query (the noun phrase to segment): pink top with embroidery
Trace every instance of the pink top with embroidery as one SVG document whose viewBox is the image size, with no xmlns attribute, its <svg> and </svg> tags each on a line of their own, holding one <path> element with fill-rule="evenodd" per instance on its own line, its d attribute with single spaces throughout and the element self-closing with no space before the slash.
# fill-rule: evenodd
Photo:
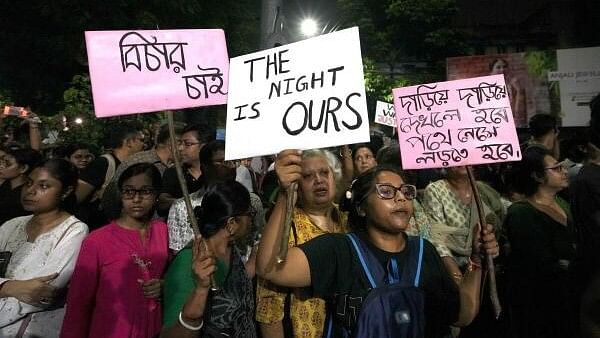
<svg viewBox="0 0 600 338">
<path fill-rule="evenodd" d="M 159 335 L 161 327 L 161 307 L 153 300 L 145 298 L 139 280 L 161 278 L 168 260 L 168 233 L 166 223 L 154 219 L 149 226 L 143 243 L 138 231 L 126 229 L 113 222 L 91 233 L 83 242 L 78 260 L 70 283 L 65 317 L 61 334 L 63 338 L 105 337 L 126 338 L 149 338 Z"/>
</svg>

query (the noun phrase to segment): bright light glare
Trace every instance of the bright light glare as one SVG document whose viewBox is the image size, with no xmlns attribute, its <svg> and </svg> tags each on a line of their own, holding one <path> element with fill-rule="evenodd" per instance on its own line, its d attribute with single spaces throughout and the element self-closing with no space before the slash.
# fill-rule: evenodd
<svg viewBox="0 0 600 338">
<path fill-rule="evenodd" d="M 307 18 L 302 20 L 300 28 L 301 28 L 301 32 L 304 36 L 309 37 L 316 35 L 316 34 L 318 30 L 318 26 L 317 21 L 311 18 Z"/>
<path fill-rule="evenodd" d="M 82 118 L 77 118 L 73 121 L 77 124 L 82 124 L 83 122 Z"/>
</svg>

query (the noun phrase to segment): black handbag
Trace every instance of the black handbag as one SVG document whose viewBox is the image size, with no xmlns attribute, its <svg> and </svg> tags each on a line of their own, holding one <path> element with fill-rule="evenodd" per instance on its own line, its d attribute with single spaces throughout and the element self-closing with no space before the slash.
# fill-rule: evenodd
<svg viewBox="0 0 600 338">
<path fill-rule="evenodd" d="M 8 267 L 12 253 L 9 251 L 3 251 L 1 252 L 0 253 L 0 278 L 5 278 L 6 274 L 6 271 Z"/>
</svg>

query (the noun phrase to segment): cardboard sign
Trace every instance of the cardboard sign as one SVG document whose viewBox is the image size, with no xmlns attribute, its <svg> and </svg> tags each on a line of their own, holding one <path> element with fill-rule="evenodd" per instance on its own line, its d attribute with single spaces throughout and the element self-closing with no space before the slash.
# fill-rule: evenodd
<svg viewBox="0 0 600 338">
<path fill-rule="evenodd" d="M 373 122 L 380 124 L 393 127 L 396 127 L 396 116 L 393 104 L 387 103 L 388 102 L 377 101 L 376 106 L 375 121 Z"/>
<path fill-rule="evenodd" d="M 521 160 L 521 155 L 506 85 L 502 75 L 489 76 L 393 89 L 394 101 L 403 168 L 408 169 L 430 168 L 479 164 Z"/>
<path fill-rule="evenodd" d="M 173 109 L 224 104 L 227 100 L 229 62 L 224 32 L 218 28 L 207 30 L 167 30 L 145 31 L 86 31 L 85 33 L 95 113 L 97 117 L 105 117 Z"/>
<path fill-rule="evenodd" d="M 287 45 L 242 56 L 231 59 L 226 131 L 226 159 L 230 160 L 277 153 L 285 148 L 306 149 L 326 147 L 369 141 L 369 126 L 358 28 L 355 27 Z"/>
</svg>

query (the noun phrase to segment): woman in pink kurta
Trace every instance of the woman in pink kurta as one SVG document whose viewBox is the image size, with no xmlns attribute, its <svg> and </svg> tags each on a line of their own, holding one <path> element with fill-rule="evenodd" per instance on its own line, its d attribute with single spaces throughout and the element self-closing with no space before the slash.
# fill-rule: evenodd
<svg viewBox="0 0 600 338">
<path fill-rule="evenodd" d="M 123 206 L 121 217 L 109 224 L 93 232 L 84 240 L 70 285 L 67 300 L 67 308 L 61 334 L 63 338 L 107 337 L 122 338 L 151 338 L 159 335 L 161 327 L 160 287 L 162 283 L 160 279 L 165 269 L 168 257 L 168 233 L 166 223 L 151 219 L 156 201 L 156 192 L 160 184 L 160 175 L 153 165 L 142 163 L 133 166 L 124 171 L 119 180 L 118 185 L 121 192 Z"/>
</svg>

